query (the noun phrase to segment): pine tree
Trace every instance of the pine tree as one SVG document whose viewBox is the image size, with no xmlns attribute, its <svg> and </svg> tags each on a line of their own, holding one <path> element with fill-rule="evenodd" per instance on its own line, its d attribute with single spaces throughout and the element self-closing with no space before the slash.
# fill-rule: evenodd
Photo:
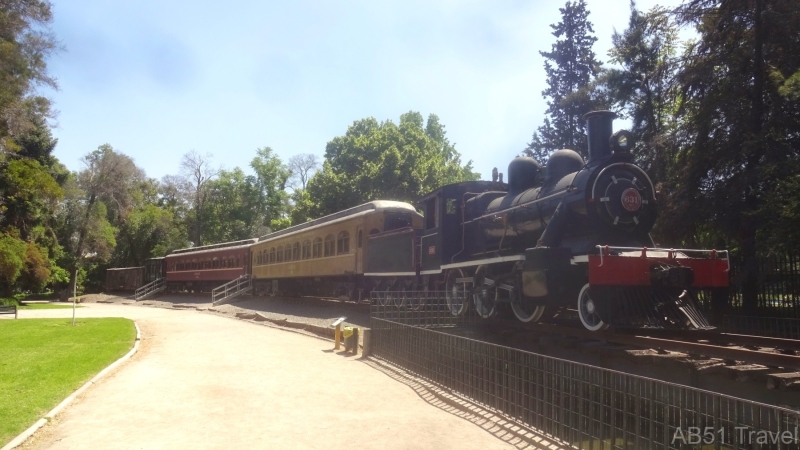
<svg viewBox="0 0 800 450">
<path fill-rule="evenodd" d="M 753 312 L 757 304 L 758 280 L 757 254 L 760 246 L 779 230 L 789 228 L 796 235 L 796 224 L 786 222 L 782 217 L 797 217 L 797 203 L 774 206 L 789 207 L 795 211 L 782 211 L 768 205 L 792 191 L 800 159 L 800 106 L 792 96 L 791 81 L 800 66 L 800 17 L 797 13 L 796 0 L 755 0 L 747 2 L 728 0 L 692 0 L 682 7 L 679 16 L 683 21 L 697 26 L 701 39 L 691 47 L 679 77 L 682 91 L 681 130 L 683 148 L 675 163 L 680 169 L 674 184 L 675 214 L 666 214 L 677 223 L 694 224 L 696 236 L 711 232 L 725 237 L 744 262 L 741 281 L 744 307 Z"/>
<path fill-rule="evenodd" d="M 613 47 L 609 52 L 610 62 L 619 67 L 606 70 L 600 76 L 600 83 L 607 89 L 616 109 L 624 116 L 630 118 L 636 144 L 633 151 L 639 165 L 645 169 L 656 184 L 666 180 L 676 152 L 676 141 L 673 136 L 676 125 L 675 114 L 678 107 L 679 92 L 677 78 L 680 60 L 677 51 L 679 44 L 677 26 L 664 8 L 656 7 L 646 13 L 640 13 L 632 2 L 628 28 L 621 33 L 615 32 L 612 37 Z"/>
<path fill-rule="evenodd" d="M 545 59 L 545 67 L 548 87 L 541 93 L 547 101 L 548 107 L 543 125 L 538 128 L 524 153 L 543 161 L 553 151 L 564 148 L 573 149 L 587 156 L 587 143 L 581 116 L 593 109 L 592 93 L 590 84 L 600 69 L 601 64 L 595 57 L 592 47 L 597 40 L 592 25 L 588 20 L 589 13 L 584 0 L 568 1 L 561 10 L 562 21 L 552 26 L 553 34 L 557 39 L 550 52 L 539 52 Z"/>
</svg>

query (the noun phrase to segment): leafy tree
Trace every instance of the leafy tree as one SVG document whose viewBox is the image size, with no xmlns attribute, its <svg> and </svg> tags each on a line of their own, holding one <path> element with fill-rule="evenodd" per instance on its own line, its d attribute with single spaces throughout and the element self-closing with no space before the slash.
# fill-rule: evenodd
<svg viewBox="0 0 800 450">
<path fill-rule="evenodd" d="M 12 294 L 12 286 L 19 276 L 23 268 L 26 261 L 26 253 L 27 247 L 25 242 L 12 234 L 0 234 L 0 280 L 2 280 L 3 288 L 5 297 L 10 297 Z"/>
<path fill-rule="evenodd" d="M 300 224 L 312 220 L 312 212 L 314 205 L 307 190 L 303 189 L 295 189 L 291 196 L 291 200 L 293 204 L 290 214 L 291 222 L 292 225 Z"/>
<path fill-rule="evenodd" d="M 3 212 L 5 224 L 19 229 L 26 236 L 31 227 L 48 220 L 49 216 L 55 208 L 55 203 L 63 197 L 63 190 L 46 169 L 35 160 L 29 159 L 16 159 L 9 161 L 0 177 L 0 190 L 4 195 L 4 203 L 1 208 Z"/>
<path fill-rule="evenodd" d="M 462 166 L 459 154 L 446 137 L 444 127 L 432 113 L 424 127 L 422 115 L 417 112 L 408 112 L 401 116 L 399 124 L 388 121 L 380 123 L 372 117 L 353 122 L 344 136 L 336 137 L 327 144 L 323 168 L 308 182 L 307 193 L 315 201 L 309 216 L 317 217 L 370 201 L 381 199 L 410 201 L 442 185 L 462 181 L 479 179 L 479 174 L 472 171 L 471 161 Z"/>
<path fill-rule="evenodd" d="M 554 151 L 563 148 L 574 149 L 586 157 L 588 148 L 581 116 L 595 108 L 595 103 L 590 83 L 599 72 L 601 64 L 596 58 L 592 48 L 596 40 L 592 24 L 588 19 L 589 12 L 586 6 L 585 0 L 569 1 L 560 10 L 562 18 L 559 23 L 551 26 L 554 35 L 557 39 L 550 52 L 539 52 L 545 59 L 545 71 L 547 75 L 547 88 L 541 93 L 547 101 L 546 117 L 542 126 L 537 129 L 524 153 L 543 161 Z"/>
<path fill-rule="evenodd" d="M 745 262 L 742 283 L 743 300 L 747 308 L 754 308 L 756 300 L 758 275 L 756 258 L 759 242 L 764 243 L 769 231 L 784 225 L 777 221 L 781 216 L 793 218 L 796 210 L 780 213 L 764 208 L 786 188 L 790 188 L 797 169 L 800 145 L 800 104 L 792 98 L 791 81 L 800 66 L 800 17 L 795 0 L 756 0 L 749 2 L 722 0 L 691 0 L 678 11 L 680 19 L 697 27 L 700 38 L 689 50 L 679 77 L 683 101 L 679 134 L 683 147 L 675 162 L 679 170 L 671 186 L 672 202 L 666 216 L 674 233 L 700 240 L 703 236 L 720 237 L 732 245 Z M 702 234 L 698 224 L 711 224 L 711 233 Z"/>
<path fill-rule="evenodd" d="M 116 152 L 109 144 L 105 144 L 81 158 L 86 168 L 78 173 L 75 180 L 67 180 L 65 200 L 60 211 L 61 217 L 59 221 L 61 240 L 69 250 L 69 258 L 62 262 L 62 267 L 68 267 L 72 275 L 70 289 L 75 283 L 74 271 L 84 258 L 90 257 L 100 261 L 109 261 L 116 243 L 117 228 L 110 222 L 109 218 L 120 224 L 124 222 L 134 203 L 137 188 L 141 186 L 144 175 L 129 156 Z M 68 295 L 70 288 L 62 292 L 62 297 Z"/>
<path fill-rule="evenodd" d="M 207 205 L 208 215 L 205 236 L 211 242 L 221 242 L 245 239 L 255 237 L 260 234 L 267 234 L 263 226 L 266 212 L 264 207 L 265 203 L 256 176 L 246 176 L 239 167 L 231 171 L 221 171 L 216 179 L 212 180 L 209 184 L 209 197 Z"/>
<path fill-rule="evenodd" d="M 166 255 L 169 251 L 187 246 L 187 237 L 185 233 L 185 228 L 177 226 L 172 212 L 153 203 L 144 203 L 132 211 L 128 216 L 126 221 L 120 224 L 112 261 L 113 265 L 120 267 L 135 266 L 142 266 L 148 258 Z"/>
<path fill-rule="evenodd" d="M 285 191 L 286 184 L 291 174 L 290 168 L 286 167 L 270 147 L 264 147 L 257 150 L 255 156 L 250 164 L 256 175 L 257 185 L 261 195 L 265 213 L 262 224 L 270 229 L 276 231 L 289 225 L 288 212 L 288 195 Z"/>
<path fill-rule="evenodd" d="M 623 115 L 631 119 L 632 126 L 630 130 L 637 139 L 633 151 L 639 165 L 646 169 L 655 183 L 666 181 L 677 150 L 677 143 L 674 135 L 677 124 L 675 117 L 680 96 L 676 73 L 680 67 L 678 29 L 667 10 L 657 7 L 646 13 L 640 13 L 632 1 L 628 28 L 622 33 L 615 32 L 612 38 L 613 46 L 609 53 L 611 60 L 617 67 L 606 70 L 602 75 L 602 83 L 607 88 L 614 103 Z"/>
<path fill-rule="evenodd" d="M 58 83 L 47 72 L 45 59 L 57 49 L 56 41 L 47 28 L 52 20 L 51 2 L 45 0 L 4 0 L 0 5 L 0 155 L 18 151 L 20 146 L 16 139 L 34 127 L 36 118 L 51 116 L 50 103 L 46 98 L 35 95 L 35 87 L 44 85 L 56 88 Z"/>
</svg>

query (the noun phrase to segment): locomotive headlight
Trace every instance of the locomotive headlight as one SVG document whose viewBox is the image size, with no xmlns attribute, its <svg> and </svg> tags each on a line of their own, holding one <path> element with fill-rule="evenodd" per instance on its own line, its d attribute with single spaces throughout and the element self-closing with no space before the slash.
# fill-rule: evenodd
<svg viewBox="0 0 800 450">
<path fill-rule="evenodd" d="M 612 148 L 614 153 L 621 153 L 630 152 L 633 147 L 634 143 L 633 134 L 626 130 L 619 130 L 611 136 L 610 141 L 611 148 Z"/>
</svg>

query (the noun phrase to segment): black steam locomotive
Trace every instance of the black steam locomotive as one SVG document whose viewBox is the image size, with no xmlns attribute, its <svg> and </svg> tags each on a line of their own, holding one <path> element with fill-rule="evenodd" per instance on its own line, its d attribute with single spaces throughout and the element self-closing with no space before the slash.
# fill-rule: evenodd
<svg viewBox="0 0 800 450">
<path fill-rule="evenodd" d="M 702 329 L 711 327 L 697 306 L 698 294 L 704 299 L 722 298 L 728 283 L 729 264 L 726 251 L 657 249 L 649 234 L 657 217 L 657 200 L 654 186 L 646 173 L 633 163 L 631 134 L 624 130 L 612 134 L 613 112 L 599 110 L 586 115 L 589 145 L 588 161 L 572 150 L 556 150 L 543 168 L 532 158 L 518 157 L 509 164 L 507 185 L 500 180 L 467 182 L 444 186 L 421 199 L 417 205 L 424 213 L 424 227 L 414 235 L 416 278 L 425 289 L 445 290 L 448 308 L 453 315 L 465 314 L 471 302 L 480 317 L 494 317 L 500 304 L 507 303 L 519 321 L 533 322 L 561 308 L 576 308 L 585 328 L 598 331 L 609 326 Z M 399 245 L 396 237 L 374 236 L 367 246 L 371 267 L 364 271 L 373 276 L 391 275 L 393 247 Z M 410 282 L 393 282 L 394 289 L 408 289 Z"/>
</svg>

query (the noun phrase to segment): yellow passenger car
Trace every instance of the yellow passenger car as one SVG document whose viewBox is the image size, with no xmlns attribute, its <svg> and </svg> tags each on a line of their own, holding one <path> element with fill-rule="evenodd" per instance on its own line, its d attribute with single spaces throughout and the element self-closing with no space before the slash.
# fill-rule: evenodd
<svg viewBox="0 0 800 450">
<path fill-rule="evenodd" d="M 344 296 L 356 300 L 370 288 L 369 281 L 364 279 L 365 260 L 368 237 L 399 229 L 421 229 L 423 218 L 410 204 L 392 201 L 374 201 L 263 236 L 251 248 L 252 276 L 256 295 L 297 295 Z"/>
</svg>

